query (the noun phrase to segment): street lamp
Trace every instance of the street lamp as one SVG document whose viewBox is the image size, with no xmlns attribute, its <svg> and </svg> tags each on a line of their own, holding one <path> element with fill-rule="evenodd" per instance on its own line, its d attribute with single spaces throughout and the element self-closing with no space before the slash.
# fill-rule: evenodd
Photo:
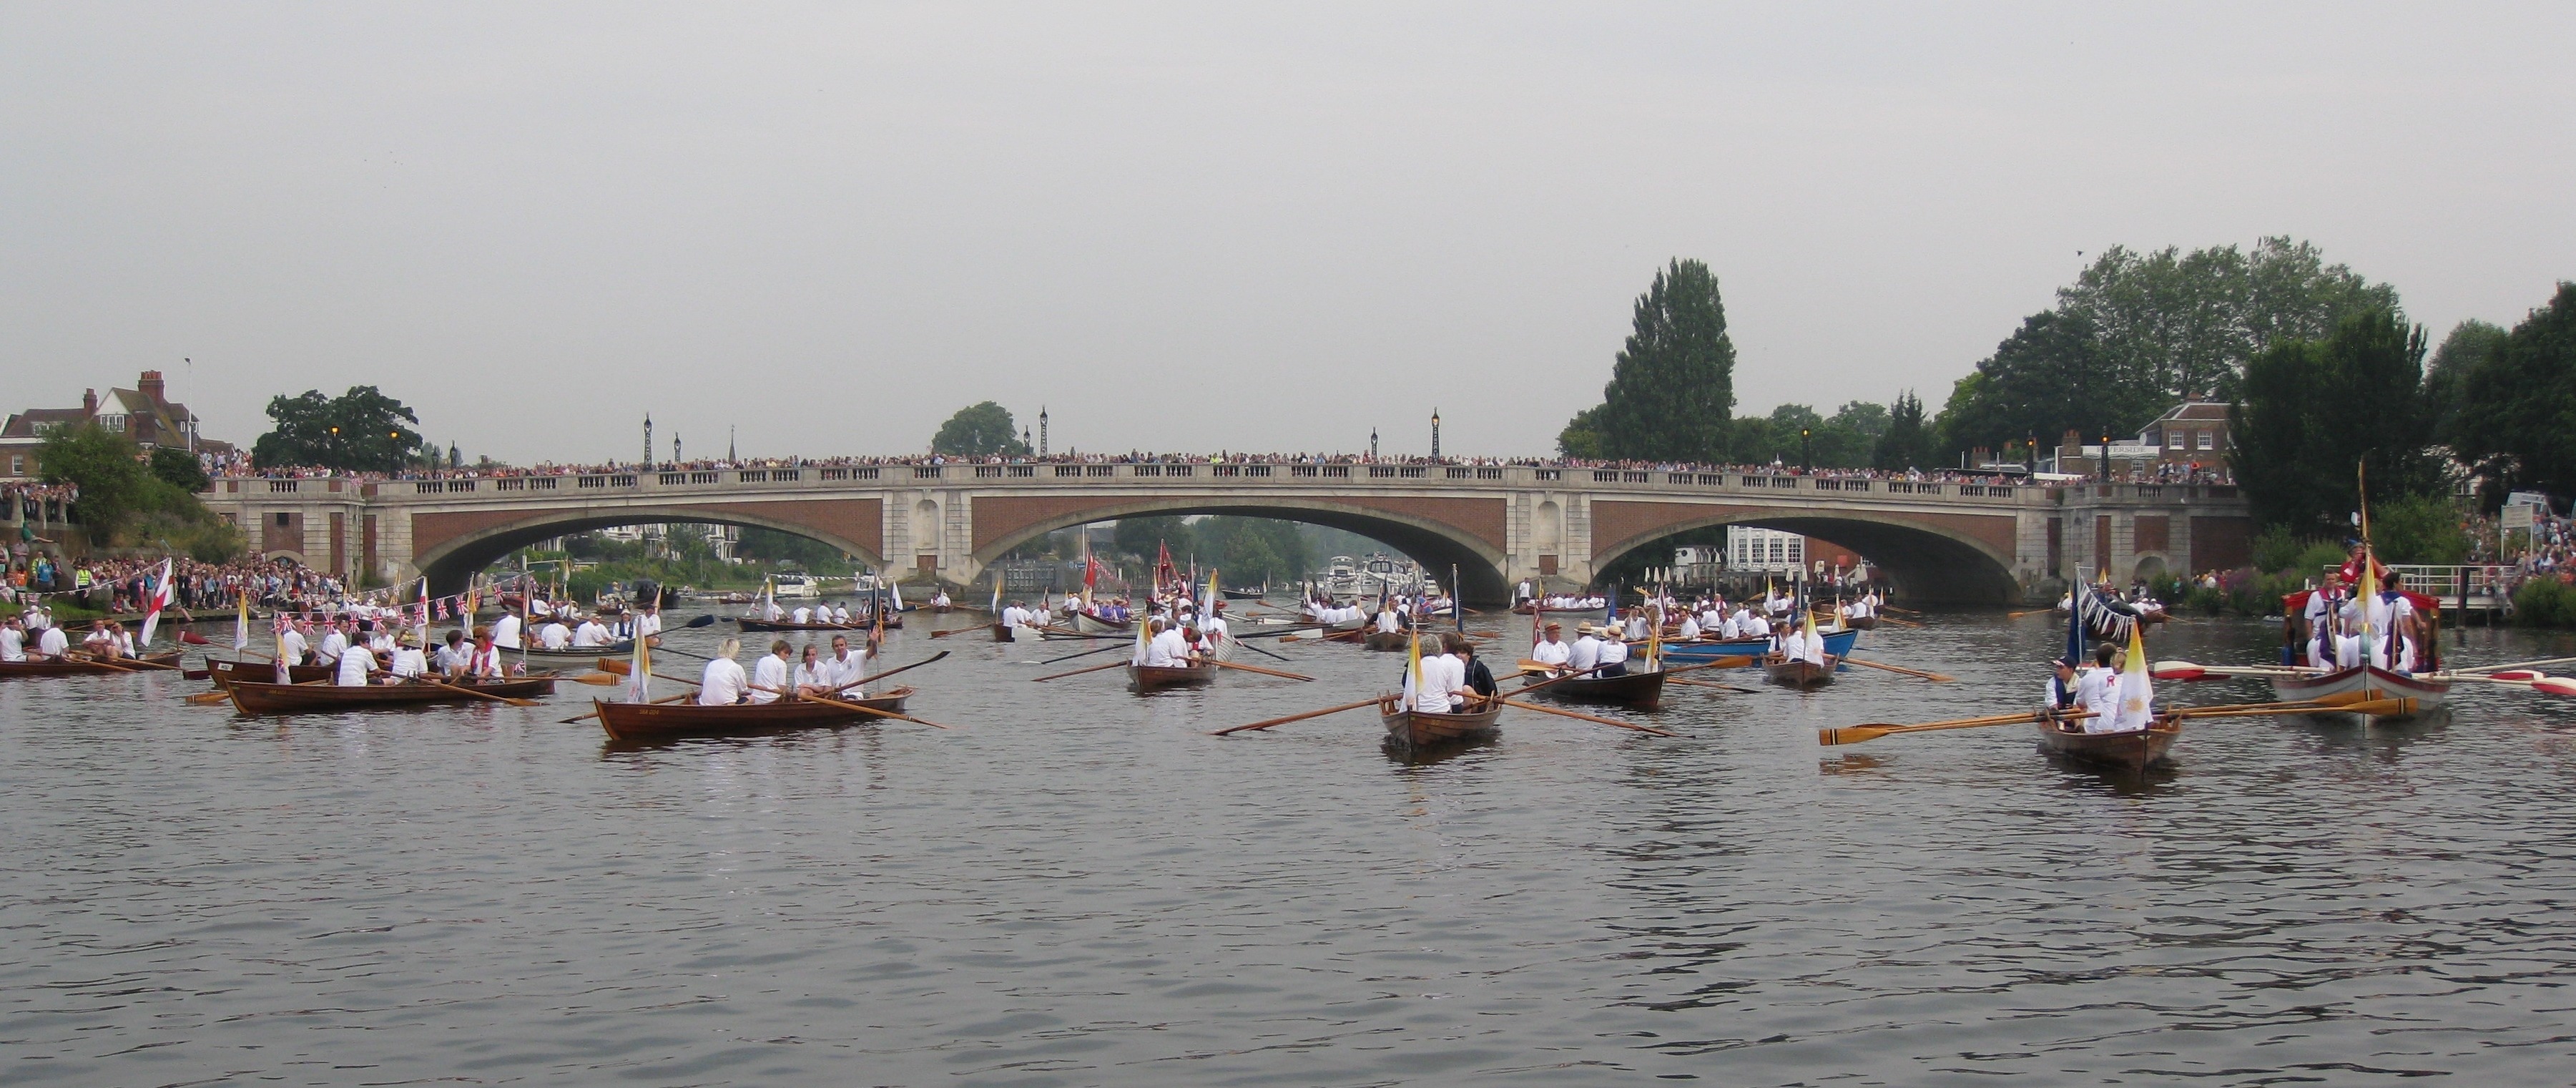
<svg viewBox="0 0 2576 1088">
<path fill-rule="evenodd" d="M 1802 464 L 1805 471 L 1812 473 L 1812 454 L 1811 433 L 1810 429 L 1802 427 L 1801 433 L 1802 449 Z"/>
</svg>

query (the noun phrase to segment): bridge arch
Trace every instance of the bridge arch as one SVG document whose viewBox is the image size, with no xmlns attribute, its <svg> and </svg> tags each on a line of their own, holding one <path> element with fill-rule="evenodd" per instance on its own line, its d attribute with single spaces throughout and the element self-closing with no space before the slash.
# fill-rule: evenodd
<svg viewBox="0 0 2576 1088">
<path fill-rule="evenodd" d="M 1504 571 L 1509 556 L 1496 545 L 1437 519 L 1301 496 L 1263 496 L 1257 499 L 1228 499 L 1201 495 L 1113 502 L 1055 513 L 1031 521 L 982 543 L 971 555 L 977 572 L 1017 547 L 1058 530 L 1107 520 L 1152 516 L 1218 515 L 1269 518 L 1315 524 L 1359 534 L 1382 542 L 1414 560 L 1446 586 L 1448 569 L 1455 566 L 1460 584 L 1451 590 L 1471 602 L 1500 602 L 1508 599 Z"/>
<path fill-rule="evenodd" d="M 766 529 L 814 540 L 856 556 L 862 564 L 881 567 L 884 561 L 872 544 L 794 520 L 744 510 L 736 506 L 720 509 L 685 505 L 549 512 L 479 525 L 421 547 L 416 541 L 415 567 L 430 580 L 432 593 L 445 594 L 463 591 L 474 573 L 516 550 L 553 537 L 619 526 L 669 523 L 712 524 Z M 779 514 L 795 513 L 794 506 L 780 505 Z"/>
<path fill-rule="evenodd" d="M 1994 543 L 1953 527 L 1892 514 L 1773 514 L 1754 511 L 1733 511 L 1671 522 L 1595 549 L 1595 569 L 1606 567 L 1623 555 L 1679 534 L 1708 527 L 1732 525 L 1773 529 L 1826 539 L 1851 549 L 1883 571 L 1907 599 L 1971 603 L 2008 603 L 2020 600 L 2021 590 L 2014 572 L 2015 555 Z"/>
</svg>

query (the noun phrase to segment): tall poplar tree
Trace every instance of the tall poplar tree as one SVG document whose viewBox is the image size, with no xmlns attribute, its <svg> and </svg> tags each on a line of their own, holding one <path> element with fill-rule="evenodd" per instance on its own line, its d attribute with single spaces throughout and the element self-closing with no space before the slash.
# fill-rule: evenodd
<svg viewBox="0 0 2576 1088">
<path fill-rule="evenodd" d="M 1699 259 L 1673 259 L 1635 303 L 1632 330 L 1616 360 L 1601 406 L 1588 412 L 1601 456 L 1616 459 L 1703 461 L 1721 458 L 1734 401 L 1731 376 L 1736 354 L 1729 338 L 1716 275 Z"/>
</svg>

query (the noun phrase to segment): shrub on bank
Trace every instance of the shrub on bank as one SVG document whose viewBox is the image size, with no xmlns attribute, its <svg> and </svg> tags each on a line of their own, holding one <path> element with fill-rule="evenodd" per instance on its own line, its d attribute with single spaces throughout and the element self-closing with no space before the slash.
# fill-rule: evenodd
<svg viewBox="0 0 2576 1088">
<path fill-rule="evenodd" d="M 2576 627 L 2576 587 L 2556 577 L 2535 577 L 2525 582 L 2512 593 L 2513 621 L 2519 626 L 2565 628 Z"/>
</svg>

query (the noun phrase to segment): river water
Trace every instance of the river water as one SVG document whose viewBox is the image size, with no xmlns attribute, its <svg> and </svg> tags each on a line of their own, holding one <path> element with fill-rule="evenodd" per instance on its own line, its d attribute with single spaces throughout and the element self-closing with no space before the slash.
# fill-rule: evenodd
<svg viewBox="0 0 2576 1088">
<path fill-rule="evenodd" d="M 1365 712 L 1219 739 L 1202 731 L 1366 696 L 1392 682 L 1399 658 L 1309 641 L 1275 645 L 1313 684 L 1231 673 L 1210 690 L 1135 698 L 1108 672 L 1033 685 L 1039 659 L 1084 648 L 897 635 L 890 661 L 954 654 L 917 672 L 914 712 L 955 730 L 899 724 L 639 748 L 611 747 L 594 724 L 557 724 L 599 689 L 566 684 L 554 704 L 257 720 L 179 702 L 197 687 L 173 676 L 0 682 L 0 1080 L 11 1084 L 456 1083 L 1020 1085 L 1863 1084 L 2368 1084 L 2438 1074 L 2464 1085 L 2569 1084 L 2576 1058 L 2576 700 L 2471 690 L 2448 717 L 2399 727 L 2259 718 L 2190 726 L 2171 770 L 2130 781 L 2051 761 L 2021 728 L 1959 731 L 1819 749 L 1815 727 L 2015 710 L 2032 703 L 2061 628 L 1986 612 L 1863 635 L 1862 654 L 1957 675 L 1952 685 L 1856 671 L 1819 694 L 1674 689 L 1656 722 L 1687 734 L 1670 740 L 1513 711 L 1499 741 L 1426 764 L 1390 758 Z M 2153 656 L 2256 662 L 2272 640 L 2261 624 L 2195 620 L 2168 626 Z M 2473 630 L 2450 648 L 2460 664 L 2576 654 L 2576 639 Z M 2163 685 L 2169 702 L 2262 699 L 2249 684 Z"/>
</svg>

